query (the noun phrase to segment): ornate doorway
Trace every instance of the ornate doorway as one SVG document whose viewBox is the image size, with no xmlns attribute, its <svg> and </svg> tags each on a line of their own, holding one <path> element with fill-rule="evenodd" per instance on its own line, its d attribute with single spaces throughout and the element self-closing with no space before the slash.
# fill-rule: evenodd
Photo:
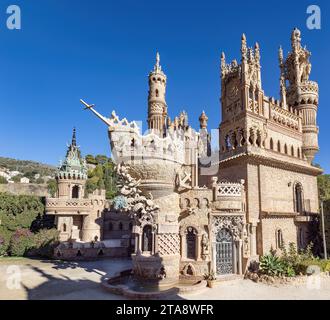
<svg viewBox="0 0 330 320">
<path fill-rule="evenodd" d="M 229 230 L 224 228 L 220 230 L 219 230 L 216 236 L 216 273 L 219 274 L 230 274 L 234 273 L 233 266 L 233 238 Z"/>
</svg>

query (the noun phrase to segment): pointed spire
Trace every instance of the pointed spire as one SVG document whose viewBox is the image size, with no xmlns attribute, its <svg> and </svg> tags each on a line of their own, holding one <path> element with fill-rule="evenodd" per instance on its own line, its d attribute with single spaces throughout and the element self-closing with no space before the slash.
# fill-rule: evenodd
<svg viewBox="0 0 330 320">
<path fill-rule="evenodd" d="M 256 61 L 259 65 L 260 63 L 260 48 L 258 42 L 256 42 L 255 45 L 255 55 Z"/>
<path fill-rule="evenodd" d="M 247 46 L 246 37 L 244 33 L 243 32 L 241 39 L 241 47 L 242 61 L 245 61 L 247 58 Z"/>
<path fill-rule="evenodd" d="M 283 50 L 281 45 L 279 48 L 278 54 L 279 58 L 279 63 L 281 67 L 283 64 Z"/>
<path fill-rule="evenodd" d="M 158 72 L 161 71 L 160 60 L 160 55 L 158 51 L 156 54 L 156 63 L 154 67 L 154 71 Z"/>
<path fill-rule="evenodd" d="M 71 145 L 73 146 L 76 146 L 77 145 L 76 142 L 76 128 L 74 126 L 73 130 L 72 139 Z"/>
</svg>

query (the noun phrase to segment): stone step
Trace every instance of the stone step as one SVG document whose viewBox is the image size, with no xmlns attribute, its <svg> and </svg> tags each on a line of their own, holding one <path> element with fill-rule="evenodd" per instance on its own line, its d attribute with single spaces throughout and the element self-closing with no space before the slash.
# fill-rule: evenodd
<svg viewBox="0 0 330 320">
<path fill-rule="evenodd" d="M 218 275 L 217 278 L 216 282 L 218 283 L 219 282 L 227 281 L 240 280 L 244 279 L 244 275 L 232 274 L 226 274 L 224 275 Z"/>
</svg>

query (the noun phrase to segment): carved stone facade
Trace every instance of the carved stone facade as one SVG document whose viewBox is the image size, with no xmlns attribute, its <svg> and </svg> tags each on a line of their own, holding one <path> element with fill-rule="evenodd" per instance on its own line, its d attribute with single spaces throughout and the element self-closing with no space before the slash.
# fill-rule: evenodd
<svg viewBox="0 0 330 320">
<path fill-rule="evenodd" d="M 197 131 L 188 125 L 188 114 L 184 111 L 172 121 L 169 117 L 165 94 L 167 79 L 160 65 L 160 58 L 158 53 L 155 66 L 149 77 L 148 120 L 149 131 L 143 136 L 135 122 L 122 119 L 113 111 L 110 118 L 103 117 L 93 107 L 86 104 L 87 108 L 107 125 L 113 158 L 117 165 L 118 194 L 111 202 L 99 221 L 93 215 L 92 199 L 48 199 L 47 211 L 60 216 L 56 208 L 67 207 L 73 217 L 78 210 L 80 215 L 85 215 L 89 224 L 99 223 L 104 231 L 100 240 L 107 238 L 125 240 L 132 251 L 133 271 L 137 277 L 158 281 L 160 286 L 175 283 L 180 275 L 186 277 L 201 277 L 206 273 L 213 271 L 219 275 L 228 274 L 243 274 L 250 261 L 274 248 L 280 249 L 281 245 L 293 242 L 302 247 L 307 244 L 308 224 L 312 217 L 318 215 L 318 200 L 316 177 L 322 171 L 311 165 L 315 153 L 318 149 L 316 118 L 318 95 L 317 83 L 309 81 L 310 67 L 309 52 L 301 46 L 300 32 L 295 28 L 292 35 L 292 50 L 285 62 L 280 49 L 280 101 L 265 96 L 261 80 L 261 58 L 259 44 L 248 49 L 246 37 L 242 36 L 240 64 L 236 60 L 226 65 L 225 54 L 221 55 L 222 121 L 219 128 L 219 152 L 211 152 L 207 122 L 208 118 L 204 111 L 199 118 L 201 130 Z M 77 176 L 65 176 L 71 181 L 67 185 L 77 184 Z M 83 175 L 79 180 L 83 189 L 85 179 Z M 90 232 L 83 239 L 90 239 Z"/>
</svg>

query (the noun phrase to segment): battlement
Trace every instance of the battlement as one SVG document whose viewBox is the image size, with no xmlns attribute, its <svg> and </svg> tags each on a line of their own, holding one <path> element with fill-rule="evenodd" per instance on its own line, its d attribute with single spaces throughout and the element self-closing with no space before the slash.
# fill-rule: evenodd
<svg viewBox="0 0 330 320">
<path fill-rule="evenodd" d="M 163 138 L 153 130 L 150 130 L 146 135 L 141 135 L 138 127 L 135 122 L 128 122 L 127 119 L 120 120 L 114 111 L 112 117 L 109 121 L 109 135 L 111 142 L 112 154 L 119 159 L 126 158 L 136 159 L 149 158 L 164 159 L 184 164 L 185 162 L 185 149 L 188 141 L 197 142 L 199 134 L 193 130 L 175 129 L 168 130 L 167 135 Z"/>
</svg>

